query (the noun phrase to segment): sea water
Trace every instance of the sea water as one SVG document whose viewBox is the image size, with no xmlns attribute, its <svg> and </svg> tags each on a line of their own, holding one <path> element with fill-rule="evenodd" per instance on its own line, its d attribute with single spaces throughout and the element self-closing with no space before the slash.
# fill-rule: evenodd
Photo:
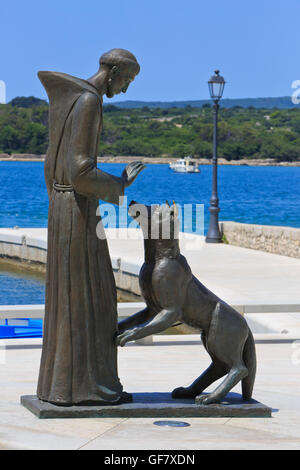
<svg viewBox="0 0 300 470">
<path fill-rule="evenodd" d="M 268 166 L 264 167 L 220 165 L 218 169 L 218 187 L 220 212 L 219 219 L 245 223 L 300 227 L 300 167 L 284 167 Z M 187 231 L 194 231 L 202 234 L 206 232 L 209 220 L 209 203 L 211 195 L 212 177 L 212 166 L 202 164 L 200 173 L 183 174 L 174 172 L 165 164 L 148 164 L 133 184 L 126 191 L 128 203 L 133 199 L 139 203 L 150 204 L 164 203 L 167 199 L 171 205 L 173 200 L 183 207 L 185 203 L 193 206 L 193 222 L 185 227 Z M 44 179 L 43 162 L 0 162 L 0 227 L 47 227 L 48 199 Z M 39 304 L 44 302 L 44 285 L 41 280 L 24 278 L 6 271 L 0 273 L 0 304 Z M 126 164 L 116 164 L 105 163 L 97 165 L 104 171 L 119 176 L 125 168 Z M 195 209 L 197 204 L 203 206 L 203 223 L 195 220 Z M 126 222 L 122 218 L 120 223 L 122 227 Z"/>
<path fill-rule="evenodd" d="M 268 166 L 264 167 L 246 166 L 220 165 L 218 169 L 218 188 L 220 212 L 219 216 L 220 220 L 228 220 L 245 223 L 300 227 L 300 167 L 284 167 Z M 48 199 L 44 179 L 43 162 L 0 162 L 0 227 L 47 227 Z M 167 164 L 148 164 L 130 187 L 125 190 L 129 202 L 133 199 L 139 203 L 152 204 L 163 203 L 167 200 L 171 203 L 174 199 L 179 205 L 190 204 L 204 204 L 204 231 L 207 230 L 209 218 L 209 203 L 211 195 L 212 177 L 212 166 L 202 164 L 200 173 L 176 173 L 169 169 Z M 103 163 L 98 165 L 103 171 L 120 176 L 126 165 L 120 164 Z"/>
</svg>

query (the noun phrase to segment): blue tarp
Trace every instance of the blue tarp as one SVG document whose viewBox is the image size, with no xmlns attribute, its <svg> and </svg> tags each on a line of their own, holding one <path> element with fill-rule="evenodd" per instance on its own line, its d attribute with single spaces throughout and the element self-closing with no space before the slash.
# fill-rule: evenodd
<svg viewBox="0 0 300 470">
<path fill-rule="evenodd" d="M 0 339 L 11 338 L 19 338 L 42 337 L 43 331 L 43 321 L 39 319 L 16 319 L 15 322 L 13 318 L 9 320 L 6 320 L 4 325 L 0 325 Z"/>
</svg>

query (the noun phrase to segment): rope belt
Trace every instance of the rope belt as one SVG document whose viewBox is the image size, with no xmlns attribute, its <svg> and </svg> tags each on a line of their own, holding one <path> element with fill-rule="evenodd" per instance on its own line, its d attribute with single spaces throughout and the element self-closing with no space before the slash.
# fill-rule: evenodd
<svg viewBox="0 0 300 470">
<path fill-rule="evenodd" d="M 64 185 L 54 182 L 53 185 L 53 189 L 57 191 L 64 192 L 70 192 L 74 191 L 74 188 L 70 185 Z"/>
</svg>

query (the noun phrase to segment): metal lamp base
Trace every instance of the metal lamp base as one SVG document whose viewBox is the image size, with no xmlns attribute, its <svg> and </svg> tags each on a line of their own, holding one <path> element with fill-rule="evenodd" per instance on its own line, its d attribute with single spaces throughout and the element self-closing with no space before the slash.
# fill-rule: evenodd
<svg viewBox="0 0 300 470">
<path fill-rule="evenodd" d="M 206 237 L 205 241 L 207 242 L 205 243 L 222 243 L 222 238 L 212 238 Z"/>
</svg>

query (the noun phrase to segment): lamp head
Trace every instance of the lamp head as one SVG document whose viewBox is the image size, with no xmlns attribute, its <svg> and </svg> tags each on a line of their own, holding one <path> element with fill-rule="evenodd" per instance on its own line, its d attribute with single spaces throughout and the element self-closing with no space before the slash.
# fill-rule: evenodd
<svg viewBox="0 0 300 470">
<path fill-rule="evenodd" d="M 208 83 L 210 95 L 213 100 L 218 101 L 222 98 L 223 93 L 225 85 L 225 81 L 223 77 L 219 74 L 220 72 L 219 70 L 215 70 L 215 72 L 213 76 L 209 79 Z"/>
</svg>

